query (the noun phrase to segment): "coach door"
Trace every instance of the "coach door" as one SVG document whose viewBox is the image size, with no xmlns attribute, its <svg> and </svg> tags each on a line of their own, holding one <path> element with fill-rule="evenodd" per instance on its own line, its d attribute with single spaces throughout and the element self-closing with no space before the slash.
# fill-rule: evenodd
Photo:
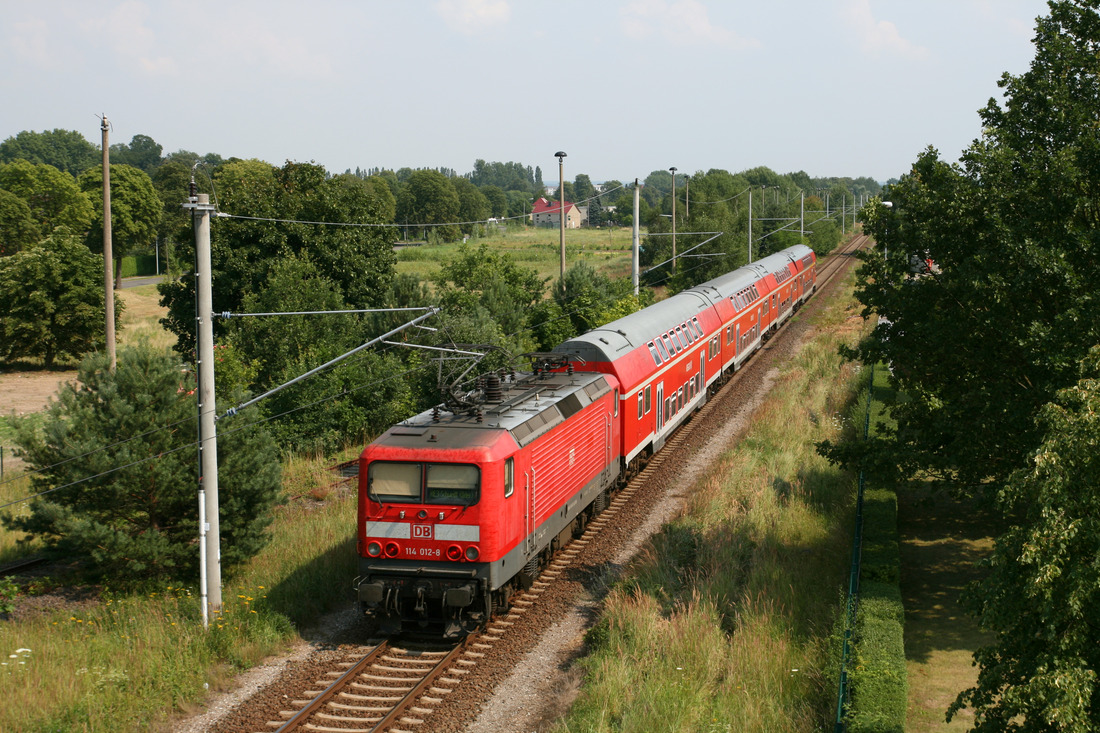
<svg viewBox="0 0 1100 733">
<path fill-rule="evenodd" d="M 612 469 L 612 461 L 613 451 L 612 438 L 613 434 L 612 425 L 612 418 L 611 414 L 605 414 L 605 460 L 604 465 L 609 473 Z M 617 389 L 616 391 L 616 399 L 617 397 Z"/>
<path fill-rule="evenodd" d="M 698 390 L 705 393 L 706 389 L 705 361 L 706 361 L 704 354 L 700 354 L 699 373 L 699 377 Z"/>
<path fill-rule="evenodd" d="M 664 398 L 663 383 L 657 386 L 655 407 L 656 419 L 656 424 L 655 433 L 659 435 L 664 423 L 664 415 L 666 407 L 664 403 Z"/>
</svg>

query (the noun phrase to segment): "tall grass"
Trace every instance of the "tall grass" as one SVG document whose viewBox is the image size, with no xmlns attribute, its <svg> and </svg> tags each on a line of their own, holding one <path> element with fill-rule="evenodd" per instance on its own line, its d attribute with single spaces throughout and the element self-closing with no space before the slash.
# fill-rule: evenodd
<svg viewBox="0 0 1100 733">
<path fill-rule="evenodd" d="M 577 703 L 556 731 L 815 731 L 830 718 L 834 689 L 826 671 L 830 664 L 830 640 L 848 564 L 849 534 L 854 513 L 852 481 L 817 455 L 813 443 L 835 435 L 843 426 L 842 412 L 857 390 L 858 369 L 837 357 L 838 344 L 855 342 L 861 330 L 857 304 L 847 297 L 833 305 L 817 324 L 822 328 L 778 380 L 771 396 L 753 417 L 749 435 L 727 453 L 691 495 L 681 516 L 657 533 L 604 602 L 601 619 L 588 636 L 592 652 L 583 663 L 587 680 Z"/>
<path fill-rule="evenodd" d="M 329 489 L 334 477 L 324 470 L 334 459 L 294 459 L 286 462 L 284 488 L 295 498 L 280 508 L 272 527 L 272 542 L 237 575 L 224 581 L 222 610 L 212 615 L 209 630 L 203 630 L 197 587 L 169 584 L 138 595 L 99 589 L 98 599 L 0 624 L 0 695 L 6 704 L 0 707 L 0 730 L 39 731 L 125 731 L 150 729 L 201 700 L 209 688 L 225 687 L 234 671 L 248 667 L 287 644 L 299 628 L 350 598 L 350 583 L 355 571 L 354 537 L 356 502 L 353 488 Z M 37 583 L 48 588 L 50 580 Z"/>
</svg>

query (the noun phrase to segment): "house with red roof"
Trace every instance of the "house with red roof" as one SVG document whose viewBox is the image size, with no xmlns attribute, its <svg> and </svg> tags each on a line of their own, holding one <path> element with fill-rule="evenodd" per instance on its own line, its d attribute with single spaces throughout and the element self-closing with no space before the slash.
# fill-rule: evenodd
<svg viewBox="0 0 1100 733">
<path fill-rule="evenodd" d="M 557 201 L 550 201 L 541 196 L 534 204 L 532 212 L 532 218 L 534 226 L 560 227 L 560 218 L 561 204 Z M 566 213 L 565 228 L 580 228 L 582 221 L 582 216 L 576 205 L 568 201 L 564 201 L 564 208 Z"/>
</svg>

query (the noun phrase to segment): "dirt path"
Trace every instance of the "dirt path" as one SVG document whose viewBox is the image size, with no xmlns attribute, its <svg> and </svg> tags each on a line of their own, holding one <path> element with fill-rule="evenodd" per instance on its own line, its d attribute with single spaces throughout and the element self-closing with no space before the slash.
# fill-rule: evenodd
<svg viewBox="0 0 1100 733">
<path fill-rule="evenodd" d="M 934 494 L 926 487 L 899 490 L 899 532 L 901 539 L 901 589 L 905 610 L 905 643 L 909 689 L 907 732 L 914 733 L 968 730 L 974 716 L 964 709 L 948 724 L 945 719 L 946 710 L 959 692 L 975 683 L 978 672 L 972 663 L 973 652 L 990 638 L 979 630 L 977 621 L 959 605 L 959 596 L 966 585 L 981 576 L 975 564 L 992 550 L 993 523 L 974 503 L 954 500 L 941 491 Z"/>
</svg>

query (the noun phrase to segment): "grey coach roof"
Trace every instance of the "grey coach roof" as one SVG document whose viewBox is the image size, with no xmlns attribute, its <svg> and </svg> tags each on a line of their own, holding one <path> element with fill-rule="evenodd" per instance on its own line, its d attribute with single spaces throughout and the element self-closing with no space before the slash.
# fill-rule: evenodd
<svg viewBox="0 0 1100 733">
<path fill-rule="evenodd" d="M 789 263 L 797 261 L 813 251 L 804 245 L 797 245 L 684 291 L 665 300 L 569 340 L 552 349 L 558 353 L 574 353 L 586 361 L 611 361 L 690 319 L 704 309 L 754 283 L 769 273 L 775 272 Z"/>
</svg>

